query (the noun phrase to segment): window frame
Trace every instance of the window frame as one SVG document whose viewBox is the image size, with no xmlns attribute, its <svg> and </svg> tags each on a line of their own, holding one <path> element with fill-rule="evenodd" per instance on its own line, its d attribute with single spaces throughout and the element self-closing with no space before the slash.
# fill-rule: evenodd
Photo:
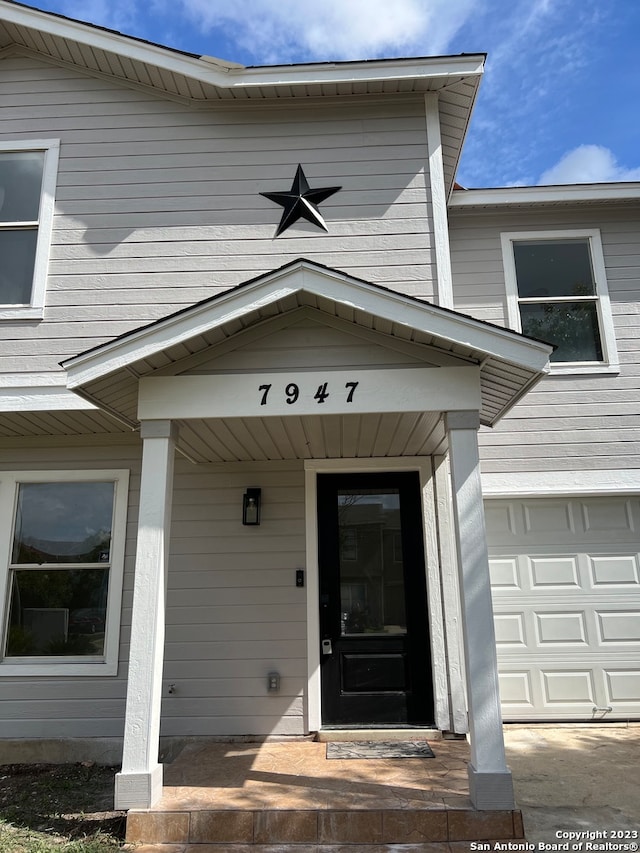
<svg viewBox="0 0 640 853">
<path fill-rule="evenodd" d="M 594 295 L 603 359 L 599 361 L 550 362 L 551 374 L 618 373 L 620 368 L 615 336 L 615 332 L 607 283 L 601 234 L 599 229 L 554 229 L 511 232 L 500 232 L 507 301 L 507 320 L 510 328 L 522 333 L 520 306 L 521 299 L 518 288 L 513 243 L 539 241 L 559 243 L 585 239 L 589 248 L 595 291 Z M 546 300 L 550 303 L 560 303 L 552 297 Z"/>
<path fill-rule="evenodd" d="M 99 676 L 117 675 L 119 650 L 129 479 L 129 471 L 125 469 L 93 469 L 73 471 L 48 470 L 0 472 L 0 613 L 2 620 L 0 627 L 0 676 L 54 676 L 65 675 L 82 676 L 86 675 Z M 60 656 L 9 658 L 5 656 L 5 649 L 10 607 L 11 555 L 19 485 L 31 483 L 48 483 L 93 482 L 114 482 L 113 524 L 111 534 L 111 554 L 103 660 L 83 660 L 78 657 L 67 660 Z"/>
<path fill-rule="evenodd" d="M 44 160 L 38 219 L 33 222 L 0 222 L 0 231 L 16 230 L 28 226 L 37 231 L 37 236 L 30 304 L 0 303 L 0 320 L 43 319 L 46 288 L 55 203 L 55 193 L 57 182 L 60 143 L 60 139 L 41 139 L 9 142 L 0 142 L 0 154 L 44 151 Z"/>
</svg>

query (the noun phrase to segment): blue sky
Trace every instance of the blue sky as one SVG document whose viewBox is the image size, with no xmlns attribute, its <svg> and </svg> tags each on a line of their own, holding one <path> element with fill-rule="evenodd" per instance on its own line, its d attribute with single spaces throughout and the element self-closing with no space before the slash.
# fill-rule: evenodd
<svg viewBox="0 0 640 853">
<path fill-rule="evenodd" d="M 26 5 L 62 14 L 190 52 L 215 56 L 247 65 L 486 52 L 488 63 L 457 178 L 464 186 L 477 187 L 640 180 L 640 2 L 636 0 L 34 0 Z"/>
</svg>

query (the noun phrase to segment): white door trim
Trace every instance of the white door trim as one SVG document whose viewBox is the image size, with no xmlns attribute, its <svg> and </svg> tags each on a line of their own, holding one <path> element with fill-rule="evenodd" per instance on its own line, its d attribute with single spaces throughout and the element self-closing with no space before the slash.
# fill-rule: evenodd
<svg viewBox="0 0 640 853">
<path fill-rule="evenodd" d="M 432 457 L 387 457 L 375 459 L 366 458 L 305 460 L 306 583 L 307 595 L 307 646 L 308 670 L 306 716 L 306 731 L 318 731 L 322 726 L 321 709 L 320 653 L 319 584 L 316 474 L 321 473 L 351 473 L 405 471 L 418 471 L 422 493 L 423 531 L 427 577 L 430 640 L 432 653 L 432 673 L 437 727 L 445 729 L 449 728 L 449 702 L 446 690 L 447 678 L 438 553 L 434 548 L 435 537 L 428 533 L 430 524 L 426 516 L 427 510 L 433 511 L 434 505 L 432 490 Z"/>
</svg>

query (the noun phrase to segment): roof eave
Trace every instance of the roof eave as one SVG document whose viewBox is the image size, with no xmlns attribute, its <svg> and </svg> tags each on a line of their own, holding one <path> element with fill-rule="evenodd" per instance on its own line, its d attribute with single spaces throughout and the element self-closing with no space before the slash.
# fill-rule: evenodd
<svg viewBox="0 0 640 853">
<path fill-rule="evenodd" d="M 448 207 L 455 209 L 486 207 L 496 207 L 512 205 L 547 204 L 606 203 L 617 202 L 640 201 L 640 182 L 617 182 L 613 183 L 601 183 L 477 189 L 453 189 Z"/>
<path fill-rule="evenodd" d="M 481 54 L 403 59 L 389 59 L 347 62 L 245 67 L 213 57 L 201 57 L 169 48 L 59 15 L 24 6 L 13 2 L 5 2 L 0 5 L 0 18 L 7 22 L 75 42 L 173 72 L 222 89 L 232 90 L 265 87 L 286 87 L 307 86 L 312 84 L 377 83 L 385 81 L 413 81 L 445 80 L 480 76 L 483 72 L 485 55 Z"/>
</svg>

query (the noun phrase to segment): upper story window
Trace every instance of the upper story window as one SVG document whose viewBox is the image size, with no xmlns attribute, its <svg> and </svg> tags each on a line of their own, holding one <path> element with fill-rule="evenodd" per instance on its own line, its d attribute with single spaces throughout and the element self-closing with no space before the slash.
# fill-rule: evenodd
<svg viewBox="0 0 640 853">
<path fill-rule="evenodd" d="M 618 361 L 600 234 L 597 230 L 518 232 L 501 234 L 505 273 L 509 325 L 527 335 L 554 344 L 556 348 L 550 359 L 554 373 L 571 372 L 618 371 Z"/>
<path fill-rule="evenodd" d="M 0 595 L 0 613 L 5 614 L 1 638 L 0 675 L 113 674 L 117 673 L 128 471 L 0 473 L 0 539 L 3 544 Z"/>
<path fill-rule="evenodd" d="M 59 140 L 43 140 L 0 145 L 0 319 L 16 319 L 41 318 L 43 313 L 51 231 L 52 227 L 59 147 Z"/>
</svg>

